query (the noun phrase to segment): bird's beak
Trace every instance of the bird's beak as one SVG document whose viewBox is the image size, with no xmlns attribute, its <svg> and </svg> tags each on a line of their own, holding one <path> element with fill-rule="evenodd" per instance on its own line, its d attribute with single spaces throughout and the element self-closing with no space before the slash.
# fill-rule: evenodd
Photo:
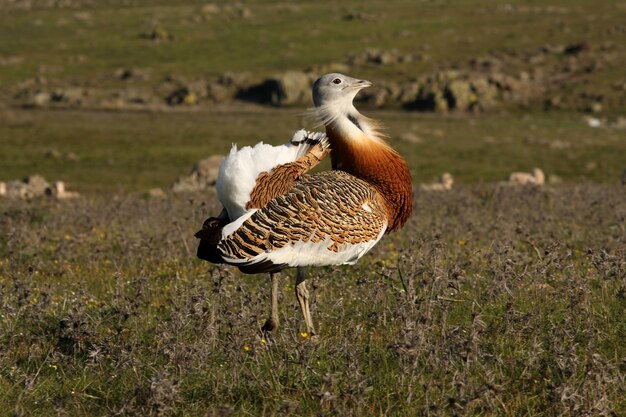
<svg viewBox="0 0 626 417">
<path fill-rule="evenodd" d="M 351 87 L 355 88 L 360 90 L 361 89 L 369 87 L 373 85 L 374 84 L 369 81 L 365 80 L 356 80 L 352 83 Z"/>
</svg>

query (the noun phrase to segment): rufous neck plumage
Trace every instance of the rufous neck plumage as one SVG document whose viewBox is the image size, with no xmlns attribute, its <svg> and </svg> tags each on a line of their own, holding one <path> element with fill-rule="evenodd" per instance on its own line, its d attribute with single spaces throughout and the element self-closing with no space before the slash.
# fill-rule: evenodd
<svg viewBox="0 0 626 417">
<path fill-rule="evenodd" d="M 331 142 L 331 157 L 333 169 L 343 170 L 371 184 L 384 199 L 388 215 L 388 232 L 400 227 L 405 223 L 412 211 L 412 189 L 410 172 L 404 159 L 392 148 L 387 144 L 379 130 L 379 126 L 375 121 L 360 114 L 351 103 L 338 106 L 324 106 L 318 107 L 318 114 L 326 126 L 326 132 Z"/>
</svg>

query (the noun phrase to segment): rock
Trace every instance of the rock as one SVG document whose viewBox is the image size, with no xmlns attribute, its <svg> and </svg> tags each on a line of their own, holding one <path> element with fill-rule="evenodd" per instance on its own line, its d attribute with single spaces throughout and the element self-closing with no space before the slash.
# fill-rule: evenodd
<svg viewBox="0 0 626 417">
<path fill-rule="evenodd" d="M 189 176 L 185 177 L 180 177 L 172 186 L 172 191 L 176 193 L 180 193 L 202 191 L 207 189 L 211 186 L 215 185 L 223 156 L 218 155 L 214 155 L 205 159 L 198 161 L 193 168 Z"/>
<path fill-rule="evenodd" d="M 141 105 L 143 106 L 160 102 L 160 99 L 155 96 L 152 92 L 147 89 L 127 88 L 119 90 L 113 92 L 110 97 L 103 101 L 102 104 L 108 107 L 119 108 L 124 108 L 130 105 Z"/>
<path fill-rule="evenodd" d="M 562 97 L 559 95 L 555 95 L 545 100 L 544 105 L 545 109 L 550 110 L 556 110 L 561 108 L 562 102 Z"/>
<path fill-rule="evenodd" d="M 150 71 L 142 69 L 134 68 L 122 68 L 115 71 L 115 77 L 122 80 L 127 80 L 146 81 L 150 79 Z"/>
<path fill-rule="evenodd" d="M 221 75 L 218 79 L 218 83 L 225 86 L 230 87 L 234 87 L 239 88 L 243 87 L 248 84 L 250 76 L 246 73 L 242 73 L 226 72 Z"/>
<path fill-rule="evenodd" d="M 547 44 L 543 46 L 542 45 L 541 50 L 542 52 L 548 54 L 556 54 L 556 55 L 564 53 L 566 47 L 563 45 L 553 45 Z"/>
<path fill-rule="evenodd" d="M 411 103 L 407 103 L 406 107 L 424 111 L 433 111 L 439 113 L 446 113 L 448 110 L 448 104 L 443 91 L 438 84 L 432 82 L 432 81 L 425 84 L 421 87 L 415 100 Z"/>
<path fill-rule="evenodd" d="M 438 178 L 438 180 L 430 184 L 423 184 L 419 187 L 424 191 L 447 191 L 452 189 L 453 183 L 453 178 L 451 174 L 446 171 L 442 176 Z"/>
<path fill-rule="evenodd" d="M 603 127 L 602 126 L 602 122 L 600 119 L 593 117 L 588 117 L 584 118 L 585 123 L 590 127 L 595 128 Z"/>
<path fill-rule="evenodd" d="M 418 82 L 410 82 L 401 86 L 399 91 L 398 100 L 404 105 L 415 102 L 418 96 L 421 87 Z"/>
<path fill-rule="evenodd" d="M 589 105 L 588 110 L 589 111 L 593 113 L 598 113 L 602 112 L 603 108 L 603 107 L 602 103 L 596 102 L 594 102 Z"/>
<path fill-rule="evenodd" d="M 508 179 L 508 183 L 511 185 L 533 185 L 540 186 L 545 183 L 545 176 L 543 172 L 540 168 L 534 168 L 532 173 L 520 172 L 515 172 L 511 174 Z"/>
<path fill-rule="evenodd" d="M 53 148 L 46 151 L 44 155 L 46 158 L 55 159 L 59 159 L 62 157 L 62 153 L 57 149 L 55 149 Z"/>
<path fill-rule="evenodd" d="M 498 91 L 497 87 L 489 82 L 487 78 L 481 77 L 471 80 L 471 88 L 475 97 L 475 101 L 474 104 L 481 110 L 487 110 L 496 106 L 498 101 Z"/>
<path fill-rule="evenodd" d="M 219 6 L 213 3 L 208 3 L 210 4 L 206 4 L 201 7 L 201 13 L 206 14 L 216 14 L 220 13 L 221 10 Z"/>
<path fill-rule="evenodd" d="M 0 182 L 0 196 L 6 196 L 7 192 L 7 184 L 4 182 Z"/>
<path fill-rule="evenodd" d="M 476 102 L 476 98 L 471 89 L 470 82 L 459 80 L 454 80 L 447 85 L 444 93 L 448 104 L 449 108 L 462 111 L 468 110 L 473 103 Z"/>
<path fill-rule="evenodd" d="M 309 100 L 312 83 L 308 75 L 302 72 L 290 71 L 273 78 L 277 87 L 276 93 L 271 95 L 272 99 L 272 104 L 280 106 L 283 105 L 290 105 L 302 103 Z"/>
<path fill-rule="evenodd" d="M 87 95 L 87 91 L 82 88 L 77 87 L 73 88 L 69 88 L 56 90 L 52 95 L 51 99 L 55 102 L 63 103 L 67 104 L 78 105 L 82 104 L 83 100 Z"/>
<path fill-rule="evenodd" d="M 372 20 L 377 17 L 376 16 L 376 15 L 363 12 L 359 11 L 350 11 L 342 15 L 341 19 L 345 21 L 370 20 Z"/>
<path fill-rule="evenodd" d="M 583 42 L 579 43 L 573 44 L 567 46 L 564 50 L 564 54 L 569 55 L 577 55 L 583 52 L 585 52 L 591 50 L 591 45 L 587 42 Z"/>
<path fill-rule="evenodd" d="M 214 185 L 217 179 L 219 168 L 221 164 L 223 157 L 220 155 L 214 155 L 197 162 L 192 171 L 193 172 L 197 173 L 198 177 L 203 179 L 205 181 L 210 185 Z"/>
<path fill-rule="evenodd" d="M 172 106 L 184 104 L 187 105 L 193 105 L 197 103 L 197 97 L 195 93 L 191 91 L 188 87 L 181 87 L 171 92 L 166 98 L 166 103 Z"/>
<path fill-rule="evenodd" d="M 224 4 L 222 6 L 210 3 L 202 6 L 200 10 L 202 16 L 206 18 L 219 17 L 225 19 L 231 19 L 235 18 L 248 19 L 252 17 L 252 13 L 251 10 L 239 3 Z"/>
<path fill-rule="evenodd" d="M 4 195 L 9 198 L 18 199 L 27 199 L 39 196 L 43 196 L 49 186 L 48 182 L 42 177 L 38 175 L 33 175 L 24 178 L 22 181 L 14 180 L 16 181 L 11 181 L 5 184 L 5 191 Z"/>
<path fill-rule="evenodd" d="M 470 65 L 475 69 L 482 72 L 489 71 L 489 72 L 496 71 L 500 71 L 503 66 L 502 60 L 496 57 L 491 56 L 482 57 L 476 58 L 470 60 Z"/>
<path fill-rule="evenodd" d="M 184 98 L 183 103 L 186 105 L 193 105 L 197 104 L 198 99 L 196 94 L 192 91 L 190 91 Z"/>
<path fill-rule="evenodd" d="M 403 91 L 403 87 L 400 83 L 392 82 L 388 82 L 384 85 L 389 94 L 390 100 L 392 100 L 398 102 L 404 90 Z"/>
<path fill-rule="evenodd" d="M 160 188 L 153 188 L 148 191 L 148 196 L 152 198 L 165 198 L 166 196 L 165 192 Z"/>
<path fill-rule="evenodd" d="M 233 99 L 235 95 L 235 90 L 218 82 L 215 82 L 208 85 L 207 90 L 207 97 L 215 102 L 223 102 L 228 101 Z"/>
<path fill-rule="evenodd" d="M 63 159 L 67 161 L 76 162 L 80 160 L 79 156 L 72 152 L 63 153 L 57 149 L 53 148 L 47 150 L 44 155 L 46 158 L 53 159 Z"/>
<path fill-rule="evenodd" d="M 55 198 L 61 200 L 74 199 L 79 197 L 79 193 L 74 191 L 67 191 L 65 183 L 61 181 L 56 181 L 53 185 L 46 188 L 44 192 L 46 196 Z"/>
<path fill-rule="evenodd" d="M 51 100 L 51 96 L 49 93 L 45 92 L 38 92 L 33 95 L 30 101 L 30 104 L 35 107 L 45 107 L 49 104 Z"/>
<path fill-rule="evenodd" d="M 386 50 L 378 49 L 368 49 L 361 53 L 349 56 L 347 60 L 349 65 L 389 65 L 410 62 L 414 60 L 414 56 L 410 54 L 405 54 L 395 49 Z"/>
<path fill-rule="evenodd" d="M 49 186 L 49 183 L 42 176 L 38 175 L 34 175 L 23 178 L 23 182 L 33 194 L 37 196 L 44 195 L 45 191 Z"/>
<path fill-rule="evenodd" d="M 249 75 L 246 73 L 239 73 L 227 72 L 217 77 L 219 78 L 207 84 L 206 92 L 207 98 L 215 102 L 222 102 L 229 101 L 237 97 L 237 96 L 241 91 L 245 91 L 249 86 Z"/>
<path fill-rule="evenodd" d="M 31 192 L 30 194 L 28 187 L 24 182 L 20 181 L 11 181 L 6 184 L 6 194 L 5 192 L 6 197 L 13 199 L 25 199 L 34 197 Z"/>
<path fill-rule="evenodd" d="M 140 38 L 147 39 L 152 41 L 156 43 L 173 40 L 173 36 L 161 27 L 157 26 L 146 32 L 140 34 Z"/>
<path fill-rule="evenodd" d="M 276 106 L 280 106 L 309 103 L 310 99 L 312 80 L 310 76 L 303 72 L 295 71 L 289 71 L 265 80 L 261 83 L 242 89 L 237 92 L 236 97 L 243 100 L 266 104 L 271 104 Z"/>
</svg>

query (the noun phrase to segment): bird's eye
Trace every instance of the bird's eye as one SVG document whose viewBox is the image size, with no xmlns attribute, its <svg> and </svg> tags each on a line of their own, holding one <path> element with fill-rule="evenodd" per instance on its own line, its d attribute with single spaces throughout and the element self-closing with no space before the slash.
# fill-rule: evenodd
<svg viewBox="0 0 626 417">
<path fill-rule="evenodd" d="M 336 78 L 332 80 L 332 83 L 335 84 L 339 84 L 343 81 L 340 80 L 342 79 Z"/>
</svg>

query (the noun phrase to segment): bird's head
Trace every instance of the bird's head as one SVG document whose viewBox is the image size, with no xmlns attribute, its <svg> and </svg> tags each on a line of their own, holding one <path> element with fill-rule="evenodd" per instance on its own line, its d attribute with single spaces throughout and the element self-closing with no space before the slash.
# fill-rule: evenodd
<svg viewBox="0 0 626 417">
<path fill-rule="evenodd" d="M 351 106 L 354 98 L 361 89 L 372 86 L 371 82 L 354 78 L 338 73 L 330 73 L 321 77 L 314 83 L 312 92 L 314 104 L 317 108 L 330 105 L 341 107 L 346 106 Z"/>
</svg>

